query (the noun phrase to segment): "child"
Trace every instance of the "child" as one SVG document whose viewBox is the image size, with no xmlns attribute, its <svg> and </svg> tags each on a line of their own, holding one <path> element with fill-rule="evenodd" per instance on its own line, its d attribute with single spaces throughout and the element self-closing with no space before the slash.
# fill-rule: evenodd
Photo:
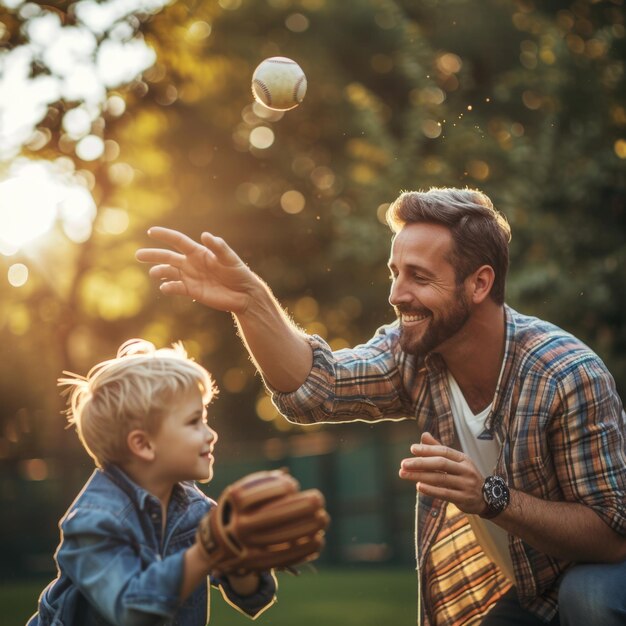
<svg viewBox="0 0 626 626">
<path fill-rule="evenodd" d="M 181 344 L 175 344 L 172 349 L 157 349 L 149 342 L 132 339 L 120 347 L 117 358 L 95 365 L 86 378 L 75 376 L 59 380 L 59 384 L 69 386 L 69 421 L 75 425 L 81 441 L 98 466 L 60 523 L 61 541 L 55 555 L 59 575 L 40 595 L 38 611 L 26 626 L 62 626 L 179 624 L 183 626 L 202 626 L 209 620 L 207 577 L 211 570 L 206 552 L 196 542 L 197 523 L 216 504 L 201 492 L 192 481 L 208 482 L 213 476 L 213 450 L 218 436 L 206 423 L 206 407 L 216 392 L 209 372 L 189 358 Z M 229 603 L 254 618 L 275 601 L 276 581 L 271 572 L 241 576 L 209 576 L 210 583 L 218 587 Z"/>
</svg>

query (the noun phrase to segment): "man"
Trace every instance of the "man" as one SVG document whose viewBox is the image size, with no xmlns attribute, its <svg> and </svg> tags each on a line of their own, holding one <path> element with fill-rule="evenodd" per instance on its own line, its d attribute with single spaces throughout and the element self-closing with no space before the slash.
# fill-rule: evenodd
<svg viewBox="0 0 626 626">
<path fill-rule="evenodd" d="M 510 228 L 485 194 L 469 189 L 432 189 L 427 192 L 405 192 L 390 206 L 387 217 L 394 234 L 389 263 L 391 278 L 390 302 L 399 316 L 394 324 L 383 326 L 367 344 L 333 353 L 322 338 L 304 334 L 292 323 L 265 283 L 220 239 L 203 232 L 200 244 L 175 231 L 153 227 L 148 234 L 178 251 L 147 249 L 137 251 L 138 260 L 157 264 L 151 270 L 166 295 L 185 295 L 213 308 L 233 312 L 245 344 L 282 414 L 298 423 L 408 418 L 416 421 L 422 439 L 411 446 L 411 457 L 401 461 L 400 477 L 416 483 L 418 494 L 416 550 L 420 577 L 421 618 L 425 624 L 461 625 L 548 624 L 613 626 L 626 623 L 626 453 L 624 439 L 625 415 L 612 378 L 599 358 L 580 341 L 551 324 L 519 314 L 504 303 Z"/>
</svg>

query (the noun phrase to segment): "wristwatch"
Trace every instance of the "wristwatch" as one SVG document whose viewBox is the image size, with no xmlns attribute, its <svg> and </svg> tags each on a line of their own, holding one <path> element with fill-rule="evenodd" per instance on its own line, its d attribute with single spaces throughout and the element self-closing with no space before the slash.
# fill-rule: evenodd
<svg viewBox="0 0 626 626">
<path fill-rule="evenodd" d="M 509 489 L 504 479 L 496 475 L 486 477 L 482 489 L 484 499 L 486 504 L 486 508 L 479 516 L 485 519 L 492 519 L 506 509 L 510 501 L 510 494 Z"/>
</svg>

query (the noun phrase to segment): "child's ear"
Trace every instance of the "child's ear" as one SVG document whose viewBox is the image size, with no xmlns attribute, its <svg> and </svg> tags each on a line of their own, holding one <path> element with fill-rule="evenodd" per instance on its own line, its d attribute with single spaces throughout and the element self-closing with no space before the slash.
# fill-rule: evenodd
<svg viewBox="0 0 626 626">
<path fill-rule="evenodd" d="M 152 461 L 155 456 L 155 449 L 151 440 L 147 432 L 142 430 L 137 429 L 130 432 L 127 437 L 127 444 L 131 453 L 143 460 L 148 461 Z"/>
</svg>

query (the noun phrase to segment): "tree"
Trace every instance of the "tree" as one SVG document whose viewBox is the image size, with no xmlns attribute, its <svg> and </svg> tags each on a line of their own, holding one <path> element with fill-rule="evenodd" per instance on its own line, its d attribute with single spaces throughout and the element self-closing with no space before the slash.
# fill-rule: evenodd
<svg viewBox="0 0 626 626">
<path fill-rule="evenodd" d="M 0 258 L 5 270 L 21 262 L 32 270 L 24 287 L 0 284 L 0 330 L 8 359 L 0 365 L 5 400 L 1 417 L 0 456 L 16 467 L 19 460 L 51 455 L 68 462 L 81 453 L 63 428 L 55 380 L 64 368 L 84 373 L 95 361 L 110 357 L 125 338 L 139 335 L 162 345 L 182 338 L 194 356 L 213 371 L 223 391 L 214 409 L 223 442 L 274 437 L 286 422 L 275 417 L 227 316 L 186 302 L 161 298 L 133 257 L 136 248 L 147 243 L 145 229 L 154 223 L 176 227 L 197 237 L 205 229 L 225 237 L 252 267 L 267 279 L 298 323 L 340 347 L 368 339 L 374 327 L 393 318 L 387 303 L 387 259 L 390 233 L 382 223 L 386 206 L 401 190 L 440 186 L 476 186 L 488 193 L 513 224 L 508 300 L 519 310 L 550 319 L 588 342 L 608 364 L 623 395 L 626 384 L 625 273 L 624 161 L 626 153 L 623 63 L 625 29 L 619 2 L 579 0 L 546 4 L 508 0 L 357 0 L 347 3 L 316 0 L 220 0 L 216 2 L 139 0 L 105 27 L 95 18 L 108 2 L 54 2 L 11 9 L 5 0 L 2 18 L 0 70 L 6 77 L 8 53 L 38 36 L 33 21 L 64 28 L 91 24 L 90 59 L 97 60 L 110 41 L 119 43 L 127 53 L 143 40 L 154 53 L 125 83 L 115 71 L 97 103 L 51 95 L 35 131 L 17 141 L 23 157 L 59 162 L 84 181 L 98 207 L 90 236 L 79 243 L 68 240 L 61 223 L 38 242 L 38 257 L 26 250 Z M 301 106 L 282 115 L 254 104 L 249 88 L 252 71 L 263 58 L 278 55 L 293 57 L 307 73 L 309 90 Z M 68 132 L 63 122 L 72 110 L 84 110 L 89 120 L 88 132 L 101 140 L 102 156 L 87 161 L 75 151 L 83 137 Z M 32 64 L 29 84 L 55 77 L 42 48 Z M 6 173 L 16 153 L 1 164 Z"/>
</svg>

